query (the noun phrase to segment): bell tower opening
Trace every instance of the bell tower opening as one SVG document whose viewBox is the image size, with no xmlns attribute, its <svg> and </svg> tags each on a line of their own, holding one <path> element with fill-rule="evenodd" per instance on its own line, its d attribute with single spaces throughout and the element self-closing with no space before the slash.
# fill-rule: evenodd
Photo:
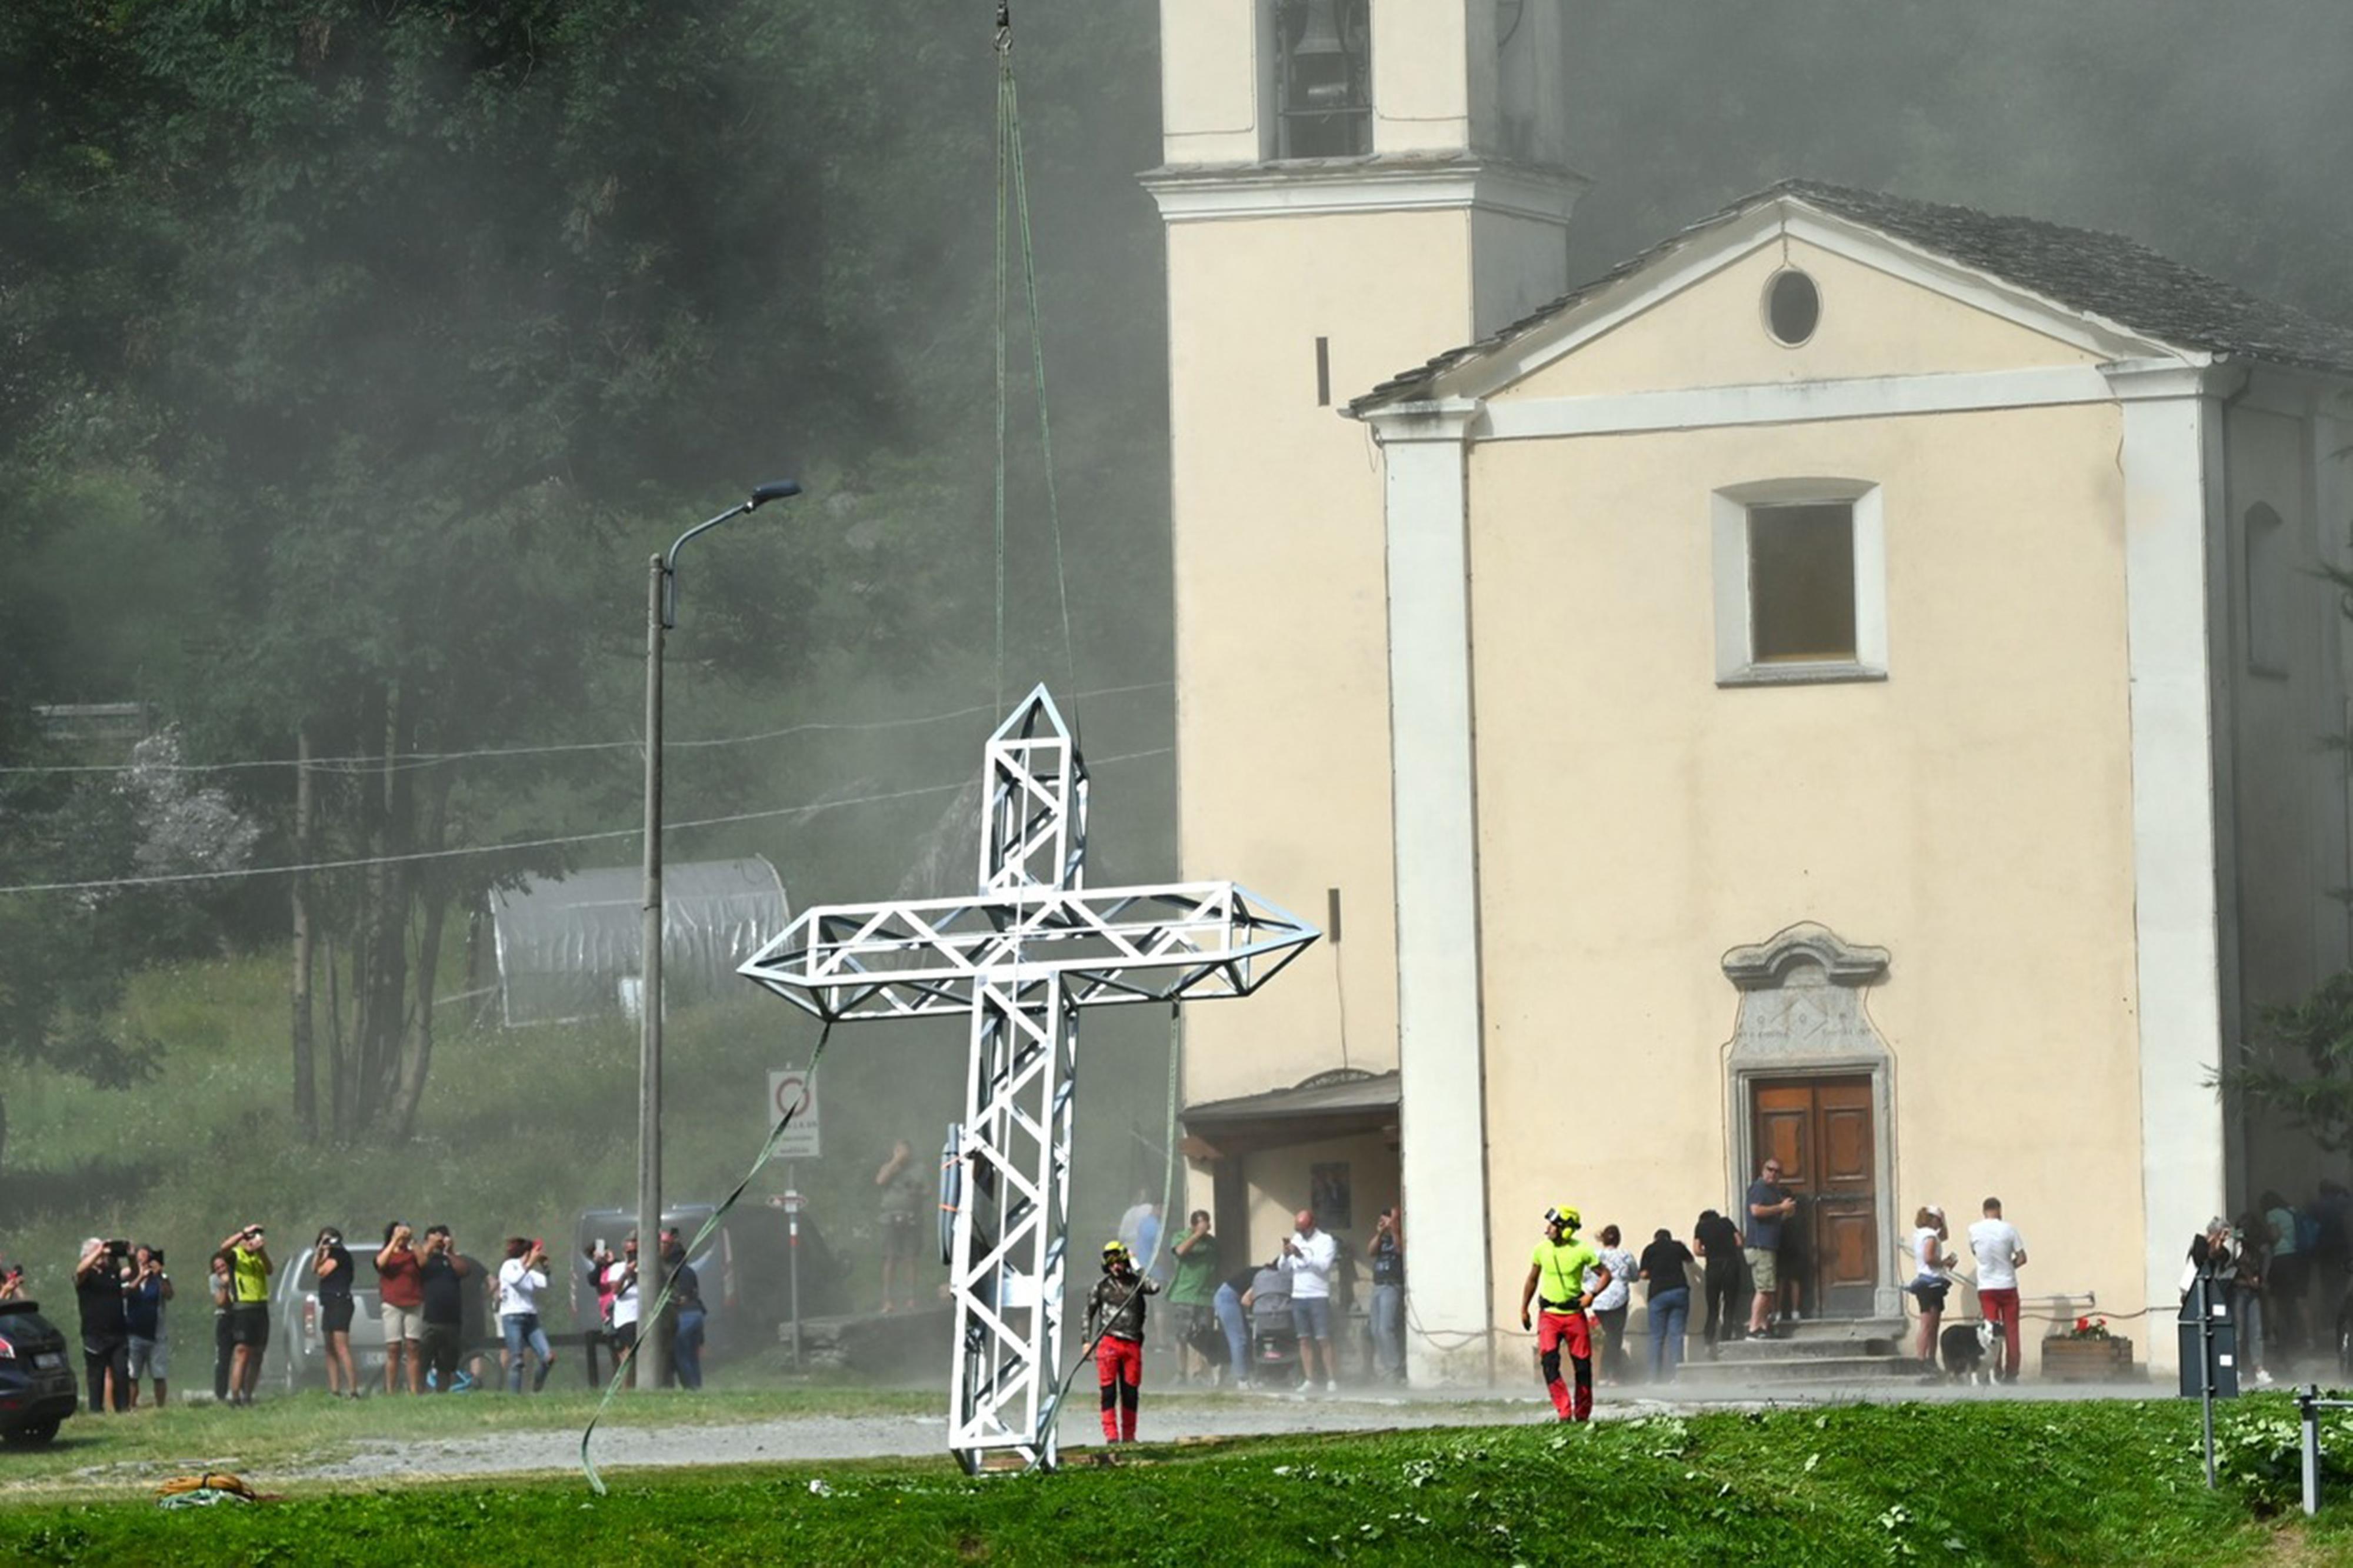
<svg viewBox="0 0 2353 1568">
<path fill-rule="evenodd" d="M 1371 34 L 1369 0 L 1271 0 L 1275 58 L 1273 117 L 1277 160 L 1364 156 L 1372 152 Z"/>
</svg>

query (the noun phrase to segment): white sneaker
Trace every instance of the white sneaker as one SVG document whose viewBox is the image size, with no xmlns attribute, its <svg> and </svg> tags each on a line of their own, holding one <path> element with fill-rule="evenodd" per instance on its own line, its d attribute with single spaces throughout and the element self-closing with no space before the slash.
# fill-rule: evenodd
<svg viewBox="0 0 2353 1568">
<path fill-rule="evenodd" d="M 1328 1394 L 1336 1394 L 1339 1389 L 1335 1380 L 1327 1380 L 1324 1385 L 1324 1392 Z M 2263 1381 L 2268 1381 L 2267 1376 Z"/>
<path fill-rule="evenodd" d="M 2275 1381 L 2273 1375 L 2267 1370 L 2258 1369 L 2255 1374 L 2254 1380 L 2257 1384 L 2266 1386 L 2272 1385 Z"/>
</svg>

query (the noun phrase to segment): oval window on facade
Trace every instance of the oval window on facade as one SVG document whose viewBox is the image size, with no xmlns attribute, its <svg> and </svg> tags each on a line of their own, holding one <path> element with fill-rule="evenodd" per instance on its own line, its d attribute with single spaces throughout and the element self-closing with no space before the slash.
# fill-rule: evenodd
<svg viewBox="0 0 2353 1568">
<path fill-rule="evenodd" d="M 1765 300 L 1767 323 L 1771 335 L 1784 346 L 1796 346 L 1808 341 L 1816 330 L 1821 310 L 1819 289 L 1810 276 L 1799 270 L 1786 268 L 1775 273 L 1767 284 Z"/>
</svg>

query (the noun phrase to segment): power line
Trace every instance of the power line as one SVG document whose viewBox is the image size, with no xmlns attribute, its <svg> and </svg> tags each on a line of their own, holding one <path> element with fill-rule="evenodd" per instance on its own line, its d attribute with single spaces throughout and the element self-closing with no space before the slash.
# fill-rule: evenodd
<svg viewBox="0 0 2353 1568">
<path fill-rule="evenodd" d="M 468 751 L 396 753 L 390 757 L 361 755 L 311 758 L 307 764 L 297 757 L 203 763 L 38 764 L 0 765 L 0 775 L 108 774 L 143 771 L 199 774 L 306 766 L 314 771 L 378 773 L 441 765 L 465 760 L 614 751 L 642 751 L 643 740 L 639 737 L 628 740 L 485 748 Z M 887 720 L 809 721 L 771 731 L 733 736 L 666 741 L 666 750 L 702 749 L 765 742 L 810 733 L 884 731 L 944 722 L 997 711 L 994 704 L 976 704 L 953 710 Z M 1171 689 L 1172 681 L 1157 681 L 1080 692 L 1077 697 L 1099 698 Z"/>
<path fill-rule="evenodd" d="M 179 873 L 64 882 L 0 886 L 0 895 L 73 891 L 92 891 L 198 882 L 222 882 L 259 877 L 461 858 L 642 837 L 642 827 L 630 828 L 385 856 L 245 868 L 232 871 Z M 969 780 L 714 817 L 664 823 L 665 832 L 753 821 L 811 816 L 838 807 L 889 802 L 961 791 Z M 1161 747 L 1096 759 L 1095 766 L 1174 754 L 1174 747 Z"/>
</svg>

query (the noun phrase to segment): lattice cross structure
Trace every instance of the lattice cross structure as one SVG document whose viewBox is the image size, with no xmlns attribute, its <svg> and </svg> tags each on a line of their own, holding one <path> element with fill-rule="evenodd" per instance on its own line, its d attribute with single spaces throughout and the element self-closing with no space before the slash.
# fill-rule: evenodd
<svg viewBox="0 0 2353 1568">
<path fill-rule="evenodd" d="M 955 1322 L 948 1446 L 969 1471 L 1001 1451 L 1031 1467 L 1050 1468 L 1056 1460 L 1055 1399 L 1063 1333 L 1078 1015 L 1086 1006 L 1247 995 L 1319 936 L 1319 931 L 1229 881 L 1089 889 L 1083 884 L 1088 775 L 1073 738 L 1042 685 L 1025 698 L 987 743 L 978 893 L 970 898 L 812 907 L 741 967 L 740 973 L 827 1022 L 963 1014 L 968 1018 L 969 1058 L 950 1261 Z"/>
</svg>

